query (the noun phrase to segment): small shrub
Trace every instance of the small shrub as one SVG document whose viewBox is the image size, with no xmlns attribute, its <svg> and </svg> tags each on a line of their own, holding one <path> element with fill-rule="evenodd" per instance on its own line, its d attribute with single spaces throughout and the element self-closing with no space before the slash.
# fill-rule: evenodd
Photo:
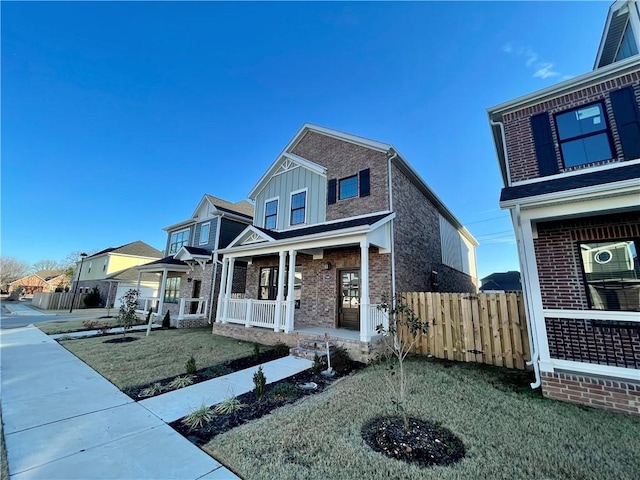
<svg viewBox="0 0 640 480">
<path fill-rule="evenodd" d="M 140 292 L 135 289 L 129 289 L 120 299 L 121 305 L 119 309 L 119 313 L 117 317 L 119 325 L 123 328 L 123 336 L 126 336 L 126 332 L 134 325 L 137 320 L 136 312 L 135 311 L 137 307 L 138 299 Z"/>
<path fill-rule="evenodd" d="M 84 303 L 87 308 L 91 308 L 98 307 L 101 303 L 101 295 L 98 286 L 94 286 L 93 288 L 87 295 L 84 299 Z"/>
<path fill-rule="evenodd" d="M 253 392 L 258 399 L 262 398 L 264 394 L 266 386 L 266 378 L 263 372 L 262 366 L 260 366 L 253 376 L 253 380 L 254 386 Z"/>
<path fill-rule="evenodd" d="M 324 369 L 324 365 L 321 359 L 317 353 L 314 354 L 313 363 L 311 368 L 311 372 L 316 375 L 319 375 Z"/>
<path fill-rule="evenodd" d="M 279 343 L 274 344 L 272 348 L 275 353 L 279 355 L 284 356 L 288 355 L 290 351 L 290 347 L 285 344 L 281 342 L 277 342 Z"/>
<path fill-rule="evenodd" d="M 189 360 L 186 362 L 185 366 L 186 372 L 188 375 L 192 375 L 196 374 L 197 370 L 196 362 L 194 357 L 192 355 Z"/>
<path fill-rule="evenodd" d="M 214 378 L 226 375 L 232 373 L 233 371 L 232 369 L 224 365 L 216 365 L 207 368 L 202 375 L 210 378 Z"/>
<path fill-rule="evenodd" d="M 139 397 L 145 398 L 147 397 L 151 397 L 157 395 L 161 393 L 165 390 L 163 386 L 159 383 L 155 383 L 150 386 L 144 389 L 139 393 Z"/>
<path fill-rule="evenodd" d="M 203 405 L 189 414 L 183 418 L 182 423 L 189 428 L 193 430 L 201 427 L 212 420 L 214 416 L 213 411 L 205 405 Z"/>
<path fill-rule="evenodd" d="M 259 358 L 260 356 L 260 344 L 256 343 L 254 343 L 253 346 L 253 354 L 254 358 Z"/>
<path fill-rule="evenodd" d="M 186 387 L 192 385 L 194 382 L 193 377 L 187 375 L 185 376 L 178 376 L 167 385 L 169 389 L 173 390 Z"/>
<path fill-rule="evenodd" d="M 237 411 L 246 406 L 246 405 L 242 403 L 235 397 L 232 396 L 227 398 L 219 404 L 215 406 L 213 410 L 215 414 L 231 414 Z"/>
<path fill-rule="evenodd" d="M 353 361 L 350 356 L 347 350 L 339 346 L 331 355 L 331 364 L 332 368 L 338 371 L 347 370 Z"/>
<path fill-rule="evenodd" d="M 162 323 L 162 328 L 170 328 L 170 313 L 168 310 L 164 315 Z"/>
<path fill-rule="evenodd" d="M 298 396 L 299 392 L 298 388 L 294 385 L 290 383 L 282 383 L 276 385 L 271 388 L 269 393 L 270 397 L 274 400 L 278 400 L 290 398 L 295 398 Z"/>
</svg>

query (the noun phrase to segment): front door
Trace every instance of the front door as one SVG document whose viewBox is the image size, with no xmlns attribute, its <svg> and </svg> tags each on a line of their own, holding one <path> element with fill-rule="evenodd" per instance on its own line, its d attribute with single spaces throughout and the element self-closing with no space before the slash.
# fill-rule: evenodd
<svg viewBox="0 0 640 480">
<path fill-rule="evenodd" d="M 201 289 L 201 285 L 202 281 L 200 280 L 193 280 L 193 291 L 192 298 L 198 298 L 200 297 Z M 198 303 L 200 303 L 196 301 L 192 301 L 190 307 L 190 312 L 191 314 L 195 314 L 197 313 Z"/>
<path fill-rule="evenodd" d="M 341 270 L 339 274 L 338 321 L 338 327 L 353 330 L 360 330 L 360 302 L 359 293 L 360 289 L 359 270 Z"/>
</svg>

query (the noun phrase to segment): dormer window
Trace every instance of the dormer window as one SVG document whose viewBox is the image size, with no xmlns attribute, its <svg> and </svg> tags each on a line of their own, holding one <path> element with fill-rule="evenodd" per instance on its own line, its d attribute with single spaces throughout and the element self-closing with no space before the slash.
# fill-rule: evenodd
<svg viewBox="0 0 640 480">
<path fill-rule="evenodd" d="M 290 225 L 295 225 L 304 224 L 306 220 L 306 190 L 297 192 L 293 192 L 291 196 L 291 206 L 290 221 Z"/>
<path fill-rule="evenodd" d="M 187 245 L 189 238 L 189 229 L 183 230 L 171 233 L 170 239 L 169 250 L 169 254 L 173 254 L 177 252 L 182 246 Z"/>
<path fill-rule="evenodd" d="M 265 215 L 264 228 L 269 229 L 275 229 L 277 225 L 278 199 L 271 199 L 265 202 Z"/>
</svg>

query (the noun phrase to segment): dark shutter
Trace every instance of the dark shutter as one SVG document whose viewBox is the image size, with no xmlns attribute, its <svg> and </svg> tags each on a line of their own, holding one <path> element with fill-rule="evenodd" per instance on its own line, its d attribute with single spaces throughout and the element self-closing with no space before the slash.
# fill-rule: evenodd
<svg viewBox="0 0 640 480">
<path fill-rule="evenodd" d="M 547 112 L 531 117 L 531 125 L 540 175 L 544 176 L 558 173 L 558 166 L 551 129 L 549 118 Z"/>
<path fill-rule="evenodd" d="M 625 160 L 635 159 L 640 157 L 640 115 L 637 103 L 635 97 L 633 87 L 627 87 L 610 93 L 611 104 Z"/>
<path fill-rule="evenodd" d="M 331 205 L 336 203 L 337 191 L 337 179 L 332 179 L 328 181 L 328 183 L 327 204 Z"/>
<path fill-rule="evenodd" d="M 359 189 L 360 189 L 359 193 L 360 197 L 365 197 L 370 195 L 370 169 L 366 169 L 359 172 Z"/>
</svg>

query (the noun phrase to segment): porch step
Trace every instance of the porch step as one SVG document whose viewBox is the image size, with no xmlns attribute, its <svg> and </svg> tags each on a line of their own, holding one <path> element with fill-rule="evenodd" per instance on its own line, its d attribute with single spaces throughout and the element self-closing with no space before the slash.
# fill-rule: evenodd
<svg viewBox="0 0 640 480">
<path fill-rule="evenodd" d="M 313 360 L 316 355 L 322 359 L 327 356 L 327 345 L 323 340 L 317 339 L 319 340 L 302 340 L 298 346 L 290 348 L 290 354 L 296 357 L 303 358 L 310 360 Z M 337 347 L 333 342 L 329 342 L 329 351 L 331 355 L 336 351 Z"/>
</svg>

